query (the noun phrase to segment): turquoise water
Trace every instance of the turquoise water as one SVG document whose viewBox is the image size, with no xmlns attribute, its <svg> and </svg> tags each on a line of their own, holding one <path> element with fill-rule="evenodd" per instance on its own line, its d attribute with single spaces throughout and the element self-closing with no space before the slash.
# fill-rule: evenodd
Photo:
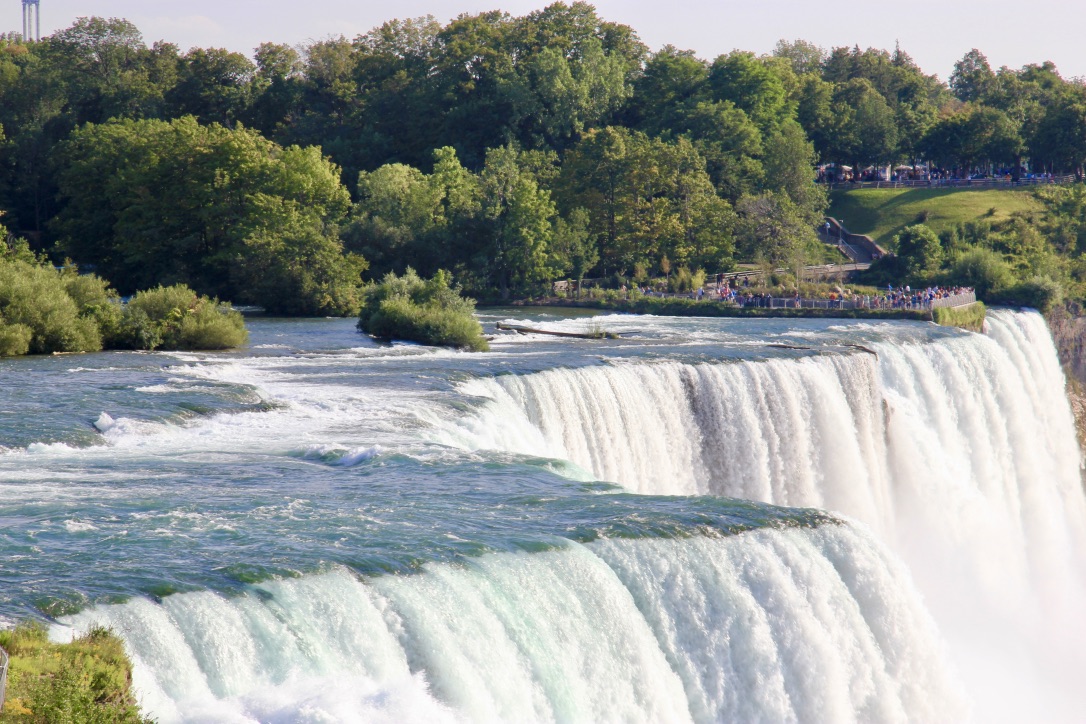
<svg viewBox="0 0 1086 724">
<path fill-rule="evenodd" d="M 712 497 L 684 498 L 626 496 L 617 485 L 572 479 L 593 477 L 566 462 L 434 443 L 455 416 L 470 414 L 477 401 L 458 395 L 457 385 L 472 377 L 528 373 L 560 366 L 591 366 L 632 357 L 693 360 L 811 355 L 766 344 L 832 344 L 844 335 L 835 326 L 818 321 L 793 328 L 770 323 L 695 321 L 671 323 L 613 320 L 608 326 L 629 334 L 622 342 L 555 342 L 542 338 L 502 338 L 490 355 L 467 355 L 408 345 L 382 346 L 357 333 L 351 320 L 268 320 L 250 319 L 251 345 L 242 352 L 206 354 L 110 353 L 1 361 L 0 462 L 0 561 L 0 616 L 61 615 L 95 602 L 205 588 L 228 591 L 272 575 L 293 575 L 343 564 L 359 572 L 409 571 L 423 563 L 493 550 L 535 550 L 553 545 L 555 536 L 584 542 L 601 536 L 683 535 L 705 530 L 728 532 L 759 525 L 815 522 L 828 516 Z M 559 315 L 493 312 L 485 318 L 559 321 Z M 93 426 L 103 412 L 119 422 L 103 435 Z M 340 464 L 353 450 L 360 458 L 353 464 Z M 934 332 L 923 328 L 907 334 L 925 336 Z"/>
<path fill-rule="evenodd" d="M 136 664 L 136 688 L 147 710 L 163 721 L 693 720 L 805 719 L 889 721 L 990 713 L 1005 682 L 976 660 L 1007 662 L 1021 691 L 1022 711 L 1073 712 L 1080 700 L 1060 683 L 1086 636 L 1075 620 L 1086 589 L 1086 511 L 1069 408 L 1048 331 L 1035 313 L 995 312 L 987 336 L 915 322 L 677 319 L 510 309 L 482 311 L 493 351 L 474 355 L 407 344 L 380 345 L 355 331 L 352 320 L 249 319 L 250 347 L 227 353 L 109 353 L 0 361 L 0 623 L 36 615 L 54 620 L 57 638 L 102 622 L 121 633 Z M 567 331 L 605 328 L 621 338 L 595 341 L 499 333 L 493 326 L 503 320 Z"/>
</svg>

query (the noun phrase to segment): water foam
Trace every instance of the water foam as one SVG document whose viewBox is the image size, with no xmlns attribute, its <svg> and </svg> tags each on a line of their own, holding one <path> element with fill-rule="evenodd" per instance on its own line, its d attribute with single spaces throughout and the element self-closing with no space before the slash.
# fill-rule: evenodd
<svg viewBox="0 0 1086 724">
<path fill-rule="evenodd" d="M 359 579 L 344 570 L 260 584 L 232 599 L 207 592 L 176 594 L 157 604 L 145 599 L 87 610 L 64 621 L 76 631 L 101 623 L 121 633 L 136 664 L 135 683 L 147 711 L 162 721 L 370 720 L 575 721 L 865 720 L 892 721 L 961 717 L 966 713 L 933 625 L 902 567 L 866 534 L 849 526 L 828 525 L 818 529 L 763 530 L 732 537 L 671 540 L 609 540 L 587 545 L 568 543 L 550 553 L 490 554 L 458 564 L 430 564 L 418 575 Z"/>
<path fill-rule="evenodd" d="M 629 363 L 475 380 L 465 384 L 464 391 L 487 400 L 475 422 L 457 423 L 461 430 L 484 429 L 484 444 L 569 460 L 634 492 L 673 495 L 711 494 L 834 510 L 864 521 L 906 559 L 944 625 L 965 639 L 964 649 L 984 640 L 1021 641 L 1026 656 L 1010 644 L 1000 654 L 1011 671 L 1020 666 L 1044 672 L 1035 678 L 1053 680 L 1067 665 L 1086 669 L 1086 628 L 1080 618 L 1086 607 L 1086 507 L 1072 417 L 1054 345 L 1040 314 L 996 311 L 989 316 L 989 335 L 964 335 L 931 343 L 878 343 L 875 352 L 723 364 Z M 995 702 L 991 679 L 974 684 L 985 702 Z M 1025 715 L 1038 704 L 1035 696 L 1019 713 Z M 1081 692 L 1072 699 L 1086 707 Z"/>
</svg>

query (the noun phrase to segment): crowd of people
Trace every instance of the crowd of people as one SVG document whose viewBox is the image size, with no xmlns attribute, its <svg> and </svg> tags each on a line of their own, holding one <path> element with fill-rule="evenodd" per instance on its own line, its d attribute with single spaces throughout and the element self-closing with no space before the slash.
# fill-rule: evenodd
<svg viewBox="0 0 1086 724">
<path fill-rule="evenodd" d="M 836 287 L 820 298 L 804 298 L 798 289 L 790 296 L 776 296 L 769 290 L 757 291 L 752 290 L 748 280 L 724 280 L 715 286 L 701 287 L 689 293 L 669 295 L 648 287 L 636 289 L 646 296 L 674 296 L 690 298 L 700 301 L 717 301 L 743 307 L 809 308 L 814 307 L 837 309 L 929 309 L 938 305 L 939 300 L 946 300 L 973 294 L 973 288 L 958 286 L 953 287 L 931 286 L 922 289 L 913 289 L 908 285 L 896 287 L 888 285 L 885 291 L 874 294 L 858 294 L 847 288 Z M 623 287 L 624 297 L 627 290 Z"/>
</svg>

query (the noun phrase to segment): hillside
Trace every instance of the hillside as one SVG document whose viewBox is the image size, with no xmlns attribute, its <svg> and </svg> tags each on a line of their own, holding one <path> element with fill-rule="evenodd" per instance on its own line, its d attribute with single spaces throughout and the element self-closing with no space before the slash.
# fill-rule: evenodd
<svg viewBox="0 0 1086 724">
<path fill-rule="evenodd" d="M 937 232 L 962 222 L 986 218 L 993 221 L 1004 220 L 1015 212 L 1039 210 L 1043 207 L 1030 190 L 992 189 L 922 189 L 864 189 L 832 192 L 828 214 L 840 220 L 850 232 L 871 236 L 878 244 L 888 244 L 901 229 L 922 220 L 921 215 L 926 212 L 925 224 Z"/>
</svg>

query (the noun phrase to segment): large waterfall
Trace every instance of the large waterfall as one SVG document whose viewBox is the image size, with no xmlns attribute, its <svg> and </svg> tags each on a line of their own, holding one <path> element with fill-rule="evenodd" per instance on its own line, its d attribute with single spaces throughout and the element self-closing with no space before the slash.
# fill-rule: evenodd
<svg viewBox="0 0 1086 724">
<path fill-rule="evenodd" d="M 489 399 L 477 419 L 461 425 L 488 430 L 481 444 L 567 459 L 596 475 L 639 493 L 674 495 L 711 494 L 837 511 L 865 523 L 904 557 L 952 637 L 961 638 L 962 657 L 983 658 L 997 672 L 975 686 L 988 689 L 1009 679 L 1035 679 L 1065 696 L 1068 661 L 1086 671 L 1086 507 L 1078 448 L 1063 376 L 1046 323 L 1039 314 L 998 311 L 989 314 L 987 335 L 965 335 L 936 343 L 882 342 L 844 354 L 734 363 L 619 363 L 474 380 L 463 385 L 466 392 Z M 991 638 L 1015 642 L 1001 651 Z M 1058 714 L 1070 710 L 1061 702 L 1052 702 Z"/>
<path fill-rule="evenodd" d="M 1080 676 L 1086 669 L 1086 495 L 1065 383 L 1044 319 L 1034 312 L 995 311 L 984 335 L 925 325 L 611 318 L 628 336 L 600 342 L 500 338 L 489 355 L 460 355 L 414 347 L 361 347 L 348 323 L 255 321 L 255 347 L 244 355 L 108 356 L 58 375 L 63 358 L 22 363 L 69 384 L 69 406 L 107 430 L 87 446 L 85 428 L 68 438 L 45 417 L 31 421 L 43 432 L 0 453 L 0 553 L 18 561 L 0 592 L 0 615 L 39 601 L 62 613 L 57 638 L 104 623 L 122 635 L 134 660 L 136 690 L 147 712 L 163 722 L 498 721 L 963 721 L 1075 720 L 1086 707 Z M 543 321 L 574 328 L 579 320 Z"/>
<path fill-rule="evenodd" d="M 137 666 L 137 683 L 145 702 L 161 720 L 268 721 L 648 721 L 895 721 L 961 718 L 967 710 L 946 667 L 935 627 L 898 563 L 849 526 L 827 525 L 712 538 L 603 541 L 588 545 L 566 544 L 551 552 L 488 555 L 461 566 L 431 565 L 414 577 L 385 576 L 363 582 L 343 571 L 257 585 L 251 594 L 227 599 L 209 592 L 173 595 L 160 604 L 144 600 L 89 610 L 69 620 L 74 626 L 108 625 L 125 634 Z"/>
</svg>

